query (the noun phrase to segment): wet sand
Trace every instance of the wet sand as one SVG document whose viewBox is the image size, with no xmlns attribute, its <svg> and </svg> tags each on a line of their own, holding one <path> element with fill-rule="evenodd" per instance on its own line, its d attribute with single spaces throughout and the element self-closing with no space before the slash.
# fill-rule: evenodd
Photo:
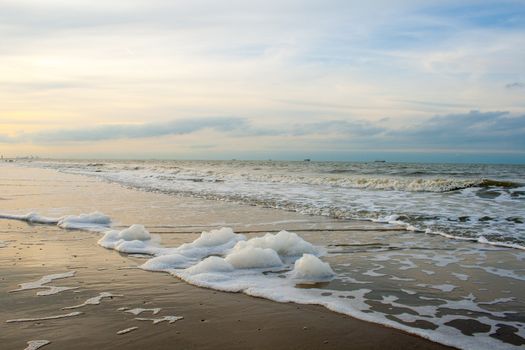
<svg viewBox="0 0 525 350">
<path fill-rule="evenodd" d="M 191 286 L 167 274 L 147 272 L 129 267 L 136 266 L 142 259 L 123 255 L 97 247 L 92 234 L 77 231 L 63 232 L 54 227 L 30 226 L 24 223 L 3 221 L 0 226 L 2 240 L 8 241 L 8 246 L 1 251 L 0 260 L 2 275 L 1 301 L 2 319 L 34 318 L 80 311 L 82 315 L 63 319 L 7 324 L 1 324 L 4 349 L 22 349 L 28 340 L 46 339 L 51 341 L 49 349 L 94 348 L 102 349 L 121 348 L 140 349 L 144 348 L 165 349 L 177 348 L 280 349 L 321 349 L 364 348 L 435 349 L 444 347 L 396 330 L 364 322 L 331 312 L 320 306 L 282 304 L 237 293 L 224 293 Z M 54 281 L 49 285 L 80 287 L 49 296 L 37 296 L 35 290 L 7 293 L 20 283 L 37 280 L 44 275 L 76 270 L 76 276 Z M 157 318 L 168 315 L 181 316 L 185 318 L 172 324 L 164 322 L 154 325 L 150 322 L 134 320 L 136 316 L 117 310 L 124 307 L 133 308 L 162 308 L 156 316 L 146 311 L 139 316 Z M 63 310 L 61 308 L 80 304 L 102 292 L 109 292 L 124 296 L 102 299 L 100 305 L 89 305 L 72 310 Z M 131 327 L 140 327 L 122 336 L 115 333 Z"/>
<path fill-rule="evenodd" d="M 23 222 L 0 220 L 0 277 L 1 342 L 4 349 L 23 349 L 29 340 L 44 339 L 52 342 L 45 349 L 179 348 L 186 349 L 269 349 L 371 349 L 378 348 L 401 349 L 436 349 L 445 347 L 398 330 L 362 321 L 313 305 L 282 304 L 237 293 L 225 293 L 191 286 L 165 273 L 152 273 L 133 268 L 143 262 L 143 258 L 124 255 L 101 248 L 96 243 L 98 236 L 90 232 L 61 230 L 54 226 L 30 225 Z M 109 215 L 121 226 L 141 222 L 153 232 L 161 233 L 164 244 L 174 245 L 194 239 L 201 230 L 231 225 L 237 232 L 269 231 L 284 228 L 313 234 L 318 230 L 334 230 L 351 233 L 381 231 L 385 226 L 362 222 L 337 221 L 322 217 L 308 217 L 298 214 L 269 209 L 135 191 L 89 178 L 56 173 L 52 170 L 2 168 L 0 210 L 24 212 L 37 211 L 44 215 L 54 216 L 98 210 Z M 39 289 L 8 293 L 22 283 L 34 281 L 45 275 L 75 271 L 75 276 L 53 281 L 48 285 L 79 287 L 48 296 L 36 296 Z M 123 296 L 102 299 L 99 304 L 68 310 L 62 308 L 80 304 L 102 292 L 109 292 Z M 72 312 L 83 312 L 76 316 L 52 320 L 6 323 L 7 320 L 63 315 Z M 160 318 L 165 316 L 180 316 L 184 318 L 171 324 L 166 322 L 138 321 L 135 317 Z M 157 315 L 145 311 L 137 316 L 117 309 L 138 308 L 161 308 Z M 139 327 L 120 336 L 116 332 L 133 327 Z"/>
</svg>

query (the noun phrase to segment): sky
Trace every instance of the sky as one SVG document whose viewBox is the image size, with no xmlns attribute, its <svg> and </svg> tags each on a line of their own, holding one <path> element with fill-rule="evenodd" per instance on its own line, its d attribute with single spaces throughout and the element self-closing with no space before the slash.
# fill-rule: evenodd
<svg viewBox="0 0 525 350">
<path fill-rule="evenodd" d="M 2 0 L 0 4 L 0 154 L 6 156 L 32 156 L 63 158 L 258 159 L 366 160 L 525 163 L 525 0 L 505 1 L 420 1 L 288 0 L 242 1 L 114 0 L 110 1 Z"/>
</svg>

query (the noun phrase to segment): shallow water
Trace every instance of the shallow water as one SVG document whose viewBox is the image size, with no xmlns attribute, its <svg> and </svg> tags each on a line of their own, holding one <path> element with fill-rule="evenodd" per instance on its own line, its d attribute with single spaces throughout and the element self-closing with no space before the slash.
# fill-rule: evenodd
<svg viewBox="0 0 525 350">
<path fill-rule="evenodd" d="M 375 163 L 250 161 L 33 161 L 27 165 L 56 169 L 69 173 L 89 175 L 140 189 L 212 199 L 225 200 L 267 207 L 287 209 L 307 214 L 323 215 L 338 218 L 367 219 L 385 222 L 404 223 L 409 228 L 462 238 L 525 247 L 525 165 L 443 164 Z"/>
</svg>

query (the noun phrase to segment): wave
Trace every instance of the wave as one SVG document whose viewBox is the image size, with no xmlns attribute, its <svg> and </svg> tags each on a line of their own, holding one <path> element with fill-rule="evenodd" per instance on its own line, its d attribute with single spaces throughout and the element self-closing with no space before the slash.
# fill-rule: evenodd
<svg viewBox="0 0 525 350">
<path fill-rule="evenodd" d="M 454 187 L 441 191 L 442 192 L 446 192 L 459 190 L 476 187 L 488 189 L 489 188 L 512 189 L 523 187 L 523 184 L 515 182 L 509 181 L 498 180 L 488 179 L 482 179 L 480 180 L 472 181 L 472 183 L 467 183 L 462 186 Z"/>
<path fill-rule="evenodd" d="M 525 219 L 523 215 L 525 192 L 525 187 L 518 182 L 498 178 L 510 173 L 502 173 L 491 178 L 470 179 L 402 176 L 350 176 L 346 174 L 334 174 L 303 172 L 280 168 L 274 171 L 261 164 L 256 172 L 251 165 L 233 167 L 225 163 L 215 167 L 204 164 L 181 164 L 177 167 L 159 162 L 147 164 L 143 163 L 107 163 L 102 167 L 78 163 L 74 165 L 48 162 L 39 165 L 65 172 L 93 176 L 141 190 L 215 200 L 287 210 L 309 215 L 319 215 L 340 219 L 375 220 L 394 214 L 401 215 L 398 219 L 423 231 L 430 229 L 475 241 L 480 235 L 497 244 L 525 245 Z M 514 175 L 509 179 L 521 177 Z"/>
<path fill-rule="evenodd" d="M 266 179 L 262 177 L 254 178 L 248 175 L 248 179 L 261 181 L 268 180 L 272 182 L 299 183 L 318 185 L 328 185 L 348 188 L 378 190 L 391 190 L 413 192 L 435 192 L 440 193 L 478 187 L 483 188 L 490 188 L 513 189 L 523 187 L 524 184 L 516 182 L 491 179 L 470 179 L 444 178 L 404 177 L 328 177 L 324 176 L 311 178 L 283 176 L 275 176 L 271 175 Z M 337 172 L 338 175 L 344 172 Z"/>
<path fill-rule="evenodd" d="M 330 176 L 316 174 L 315 176 L 306 176 L 298 174 L 264 174 L 242 173 L 226 173 L 209 171 L 203 172 L 191 170 L 193 171 L 181 171 L 170 174 L 170 181 L 221 182 L 240 180 L 257 183 L 268 183 L 301 184 L 320 186 L 326 186 L 355 189 L 412 192 L 430 192 L 439 193 L 457 191 L 470 188 L 484 188 L 513 189 L 525 186 L 517 182 L 489 179 L 467 179 L 445 178 L 399 177 L 362 177 L 346 176 L 344 172 L 339 171 Z M 161 169 L 148 169 L 152 175 L 162 177 L 164 173 Z"/>
<path fill-rule="evenodd" d="M 434 234 L 442 236 L 451 239 L 467 241 L 476 242 L 482 244 L 486 244 L 498 247 L 511 248 L 516 249 L 525 250 L 525 245 L 514 243 L 508 242 L 492 241 L 483 236 L 475 237 L 467 237 L 448 234 L 444 232 L 438 231 L 434 231 L 427 229 L 424 233 L 430 234 Z"/>
<path fill-rule="evenodd" d="M 67 172 L 88 174 L 92 173 L 133 172 L 140 172 L 152 177 L 156 177 L 162 180 L 177 181 L 208 182 L 227 182 L 236 181 L 262 183 L 304 184 L 308 185 L 337 187 L 355 189 L 411 192 L 434 192 L 439 193 L 457 191 L 470 188 L 496 188 L 509 190 L 525 186 L 524 184 L 512 181 L 489 178 L 475 178 L 459 172 L 452 172 L 437 174 L 427 170 L 401 169 L 391 169 L 387 172 L 377 172 L 378 169 L 355 169 L 325 168 L 320 165 L 316 169 L 298 167 L 296 163 L 287 168 L 285 162 L 278 167 L 271 167 L 264 164 L 254 168 L 251 163 L 246 165 L 226 162 L 220 165 L 216 164 L 193 162 L 174 165 L 161 162 L 155 163 L 136 162 L 108 163 L 91 162 L 87 163 L 77 162 L 72 163 L 56 161 L 58 162 L 39 162 L 39 166 L 48 167 Z"/>
<path fill-rule="evenodd" d="M 496 180 L 488 179 L 483 179 L 479 185 L 479 187 L 489 188 L 490 187 L 494 187 L 507 188 L 511 189 L 516 188 L 523 187 L 523 184 L 515 182 L 509 181 Z"/>
<path fill-rule="evenodd" d="M 513 242 L 490 239 L 482 235 L 473 237 L 471 236 L 462 236 L 445 232 L 443 230 L 439 230 L 421 227 L 417 224 L 413 225 L 406 221 L 410 219 L 406 216 L 394 215 L 388 215 L 388 216 L 375 219 L 370 219 L 370 221 L 389 224 L 398 225 L 404 227 L 406 231 L 416 232 L 442 236 L 449 239 L 473 242 L 500 247 L 525 250 L 525 244 Z"/>
</svg>

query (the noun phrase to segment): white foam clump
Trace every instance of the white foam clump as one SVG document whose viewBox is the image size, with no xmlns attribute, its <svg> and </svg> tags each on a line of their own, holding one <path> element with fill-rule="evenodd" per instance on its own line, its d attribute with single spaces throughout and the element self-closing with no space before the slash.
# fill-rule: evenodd
<svg viewBox="0 0 525 350">
<path fill-rule="evenodd" d="M 199 238 L 190 243 L 186 243 L 176 248 L 145 249 L 144 252 L 151 252 L 156 256 L 140 266 L 143 269 L 153 271 L 165 271 L 173 269 L 180 269 L 189 267 L 201 261 L 202 259 L 211 255 L 221 255 L 232 248 L 238 242 L 246 239 L 243 235 L 235 234 L 231 228 L 221 228 L 221 229 L 202 232 Z"/>
<path fill-rule="evenodd" d="M 234 249 L 231 253 L 226 256 L 225 261 L 237 269 L 258 268 L 266 268 L 280 266 L 284 264 L 275 250 L 268 248 L 256 248 L 248 246 L 241 249 Z"/>
<path fill-rule="evenodd" d="M 233 266 L 224 259 L 220 257 L 215 256 L 211 256 L 203 260 L 197 264 L 186 269 L 185 272 L 189 275 L 197 275 L 213 273 L 222 273 L 233 272 L 234 270 Z"/>
<path fill-rule="evenodd" d="M 150 259 L 140 266 L 141 269 L 152 271 L 164 271 L 169 270 L 175 268 L 181 268 L 187 265 L 189 261 L 188 257 L 177 253 L 173 253 L 175 254 L 163 255 Z"/>
<path fill-rule="evenodd" d="M 46 217 L 42 216 L 37 213 L 31 212 L 32 213 L 24 214 L 14 214 L 0 213 L 0 218 L 6 219 L 15 220 L 25 221 L 30 223 L 53 224 L 57 224 L 60 219 L 61 218 L 56 218 Z"/>
<path fill-rule="evenodd" d="M 110 217 L 99 212 L 92 212 L 94 213 L 75 215 L 68 215 L 61 218 L 60 219 L 57 224 L 59 227 L 69 229 L 84 229 L 95 230 L 109 227 L 111 223 Z"/>
<path fill-rule="evenodd" d="M 224 227 L 216 230 L 206 231 L 202 232 L 200 237 L 190 243 L 183 244 L 176 249 L 176 252 L 185 256 L 199 259 L 211 255 L 220 255 L 235 246 L 240 241 L 244 241 L 246 237 L 240 234 L 235 234 L 231 228 Z"/>
<path fill-rule="evenodd" d="M 99 212 L 95 212 L 87 214 L 73 215 L 68 215 L 57 218 L 43 216 L 33 212 L 26 214 L 12 214 L 0 213 L 0 218 L 25 221 L 30 223 L 51 224 L 55 224 L 61 228 L 70 229 L 81 229 L 93 231 L 99 231 L 107 228 L 111 223 L 110 217 Z"/>
<path fill-rule="evenodd" d="M 249 247 L 256 248 L 269 248 L 273 250 L 278 254 L 282 256 L 300 256 L 305 253 L 315 254 L 319 254 L 319 249 L 314 246 L 310 243 L 304 240 L 295 233 L 283 230 L 274 235 L 269 233 L 262 237 L 253 238 L 247 241 L 240 241 L 234 248 L 234 250 L 241 250 Z"/>
<path fill-rule="evenodd" d="M 297 234 L 286 231 L 281 231 L 275 235 L 269 233 L 262 237 L 257 237 L 247 240 L 241 240 L 230 250 L 225 254 L 224 258 L 215 256 L 210 257 L 187 269 L 184 273 L 186 279 L 192 279 L 189 277 L 201 274 L 223 272 L 230 272 L 241 269 L 255 269 L 281 267 L 285 265 L 280 257 L 299 256 L 305 253 L 318 253 L 318 249 L 298 236 Z"/>
<path fill-rule="evenodd" d="M 49 340 L 31 340 L 27 342 L 28 346 L 23 350 L 36 350 L 47 345 L 51 343 Z"/>
<path fill-rule="evenodd" d="M 195 240 L 191 243 L 184 244 L 179 248 L 183 249 L 199 247 L 209 247 L 220 246 L 228 243 L 232 240 L 236 239 L 236 235 L 231 228 L 225 227 L 217 230 L 207 231 L 202 232 L 200 237 Z"/>
<path fill-rule="evenodd" d="M 323 253 L 321 249 L 304 240 L 295 233 L 284 231 L 274 234 L 269 233 L 262 237 L 257 237 L 246 240 L 245 236 L 234 233 L 229 227 L 207 232 L 203 232 L 200 237 L 190 243 L 184 244 L 176 248 L 160 248 L 154 253 L 154 257 L 139 267 L 146 270 L 169 272 L 191 284 L 215 289 L 235 292 L 242 291 L 252 295 L 260 294 L 259 290 L 274 284 L 285 285 L 293 289 L 299 278 L 303 282 L 314 282 L 330 279 L 335 275 L 328 264 L 322 262 L 315 256 Z M 268 271 L 292 270 L 294 263 L 298 258 L 301 262 L 297 266 L 297 272 L 279 275 L 262 273 Z M 121 248 L 117 245 L 113 244 L 117 250 Z M 114 241 L 117 236 L 112 236 Z M 143 251 L 148 251 L 146 246 Z"/>
<path fill-rule="evenodd" d="M 335 274 L 334 272 L 328 263 L 322 261 L 317 257 L 311 254 L 304 254 L 301 258 L 295 261 L 294 268 L 292 272 L 292 275 L 295 279 L 313 282 L 318 281 L 323 281 L 331 279 Z"/>
<path fill-rule="evenodd" d="M 245 241 L 240 241 L 231 249 L 225 252 L 222 257 L 216 256 L 210 256 L 188 268 L 169 270 L 174 275 L 194 285 L 232 292 L 243 292 L 250 295 L 260 296 L 279 301 L 290 301 L 289 296 L 275 291 L 285 289 L 294 290 L 297 282 L 313 283 L 322 280 L 329 280 L 335 275 L 328 264 L 322 262 L 315 255 L 308 253 L 321 251 L 292 232 L 282 231 L 277 234 L 268 234 Z M 296 272 L 288 273 L 280 273 L 278 271 L 291 270 L 295 260 L 302 260 Z M 269 274 L 265 272 L 276 272 Z"/>
<path fill-rule="evenodd" d="M 153 254 L 159 249 L 156 245 L 157 241 L 151 239 L 154 237 L 147 231 L 143 225 L 135 224 L 121 231 L 115 230 L 107 231 L 104 235 L 98 242 L 98 244 L 106 248 L 115 250 L 126 253 L 140 253 Z"/>
</svg>

